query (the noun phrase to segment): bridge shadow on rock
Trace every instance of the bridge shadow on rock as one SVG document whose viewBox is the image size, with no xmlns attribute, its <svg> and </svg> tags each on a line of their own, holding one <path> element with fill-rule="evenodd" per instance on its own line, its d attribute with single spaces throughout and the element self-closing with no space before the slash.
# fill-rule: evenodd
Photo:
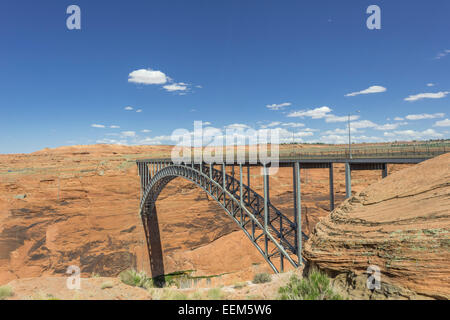
<svg viewBox="0 0 450 320">
<path fill-rule="evenodd" d="M 150 260 L 150 264 L 151 274 L 154 280 L 154 284 L 159 287 L 163 287 L 165 283 L 164 271 L 163 252 L 162 247 L 157 213 L 156 206 L 153 206 L 152 212 L 146 216 L 142 216 L 143 224 L 145 232 L 147 243 L 148 255 Z"/>
</svg>

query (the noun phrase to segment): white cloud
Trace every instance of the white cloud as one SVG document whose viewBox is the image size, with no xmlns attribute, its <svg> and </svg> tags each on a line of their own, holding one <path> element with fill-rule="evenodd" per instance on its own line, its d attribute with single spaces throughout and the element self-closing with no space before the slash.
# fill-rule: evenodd
<svg viewBox="0 0 450 320">
<path fill-rule="evenodd" d="M 368 128 L 372 128 L 377 126 L 378 125 L 369 120 L 362 120 L 360 121 L 352 122 L 351 124 L 351 128 L 360 129 Z"/>
<path fill-rule="evenodd" d="M 450 52 L 450 50 L 448 49 L 446 50 L 445 50 L 437 54 L 438 55 L 434 58 L 437 59 L 441 59 L 447 56 Z"/>
<path fill-rule="evenodd" d="M 233 124 L 225 126 L 226 129 L 235 129 L 233 130 L 247 129 L 251 127 L 245 124 L 242 124 L 236 123 L 234 124 Z"/>
<path fill-rule="evenodd" d="M 201 123 L 203 124 L 201 125 L 208 126 L 206 125 L 210 125 L 213 123 L 206 121 Z"/>
<path fill-rule="evenodd" d="M 183 83 L 174 83 L 167 85 L 163 86 L 163 88 L 169 92 L 184 91 L 188 90 L 187 89 L 187 86 Z"/>
<path fill-rule="evenodd" d="M 261 125 L 261 128 L 270 128 L 275 127 L 281 125 L 281 122 L 277 121 L 275 121 L 268 124 L 265 124 Z"/>
<path fill-rule="evenodd" d="M 135 131 L 124 131 L 120 133 L 122 134 L 121 135 L 125 137 L 135 137 L 136 135 Z"/>
<path fill-rule="evenodd" d="M 140 131 L 143 133 L 150 133 L 151 131 L 152 130 L 145 129 Z"/>
<path fill-rule="evenodd" d="M 436 85 L 433 83 L 427 83 L 428 88 L 429 87 L 432 87 Z"/>
<path fill-rule="evenodd" d="M 129 111 L 133 110 L 133 108 L 134 107 L 128 106 L 123 109 Z"/>
<path fill-rule="evenodd" d="M 298 127 L 303 127 L 306 125 L 302 123 L 289 122 L 287 123 L 282 123 L 282 126 L 295 128 Z"/>
<path fill-rule="evenodd" d="M 286 102 L 287 103 L 275 104 L 265 106 L 269 109 L 274 110 L 279 110 L 292 105 L 292 103 Z"/>
<path fill-rule="evenodd" d="M 348 143 L 348 137 L 340 135 L 332 134 L 328 135 L 321 136 L 319 141 L 323 143 L 330 144 L 343 144 Z"/>
<path fill-rule="evenodd" d="M 429 129 L 422 131 L 406 130 L 398 131 L 394 131 L 394 135 L 388 135 L 390 136 L 394 136 L 406 139 L 413 139 L 415 140 L 424 139 L 439 138 L 443 136 L 442 134 L 437 132 L 433 129 Z"/>
<path fill-rule="evenodd" d="M 103 144 L 110 144 L 123 145 L 127 145 L 127 141 L 125 140 L 108 139 L 100 139 L 102 140 L 97 140 L 96 143 Z"/>
<path fill-rule="evenodd" d="M 445 92 L 429 93 L 422 93 L 414 95 L 411 95 L 403 100 L 407 101 L 415 101 L 423 99 L 436 99 L 445 98 L 450 92 L 446 91 Z"/>
<path fill-rule="evenodd" d="M 333 130 L 328 130 L 323 133 L 326 135 L 336 135 L 348 134 L 348 128 L 342 129 L 344 128 L 337 128 Z M 353 128 L 351 128 L 350 132 L 357 132 L 357 129 Z"/>
<path fill-rule="evenodd" d="M 385 131 L 394 130 L 398 128 L 398 127 L 403 125 L 407 125 L 407 122 L 397 122 L 399 123 L 389 124 L 379 125 L 375 127 L 376 130 Z"/>
<path fill-rule="evenodd" d="M 384 92 L 387 90 L 385 87 L 379 86 L 372 86 L 368 88 L 367 89 L 356 92 L 350 93 L 345 95 L 345 96 L 350 97 L 365 94 L 379 93 Z"/>
<path fill-rule="evenodd" d="M 338 116 L 330 114 L 331 115 L 326 115 L 326 117 L 325 121 L 328 123 L 344 122 L 348 121 L 348 116 Z M 357 115 L 353 115 L 351 116 L 350 117 L 350 121 L 354 121 L 359 119 L 361 117 Z"/>
<path fill-rule="evenodd" d="M 326 106 L 323 106 L 318 108 L 307 110 L 298 111 L 292 112 L 288 114 L 288 117 L 299 117 L 301 118 L 306 117 L 310 117 L 313 119 L 320 119 L 325 117 L 333 110 Z"/>
<path fill-rule="evenodd" d="M 408 115 L 407 114 L 406 119 L 411 120 L 418 120 L 429 119 L 442 118 L 446 115 L 443 113 L 437 113 L 435 114 L 416 114 Z"/>
<path fill-rule="evenodd" d="M 402 121 L 405 119 L 401 117 L 395 117 L 394 120 L 397 121 Z"/>
<path fill-rule="evenodd" d="M 434 126 L 439 127 L 450 127 L 450 119 L 444 119 L 446 120 L 437 121 L 434 125 Z"/>
<path fill-rule="evenodd" d="M 96 128 L 105 128 L 105 125 L 99 124 L 91 124 L 91 127 Z"/>
<path fill-rule="evenodd" d="M 163 72 L 155 70 L 149 69 L 141 69 L 133 71 L 129 75 L 128 83 L 129 82 L 149 85 L 154 84 L 165 84 L 168 80 L 168 78 Z"/>
<path fill-rule="evenodd" d="M 111 125 L 110 128 L 113 129 L 117 129 L 121 127 L 119 126 L 115 125 Z"/>
<path fill-rule="evenodd" d="M 142 111 L 142 109 L 140 109 L 136 110 L 137 113 L 141 113 Z"/>
<path fill-rule="evenodd" d="M 162 144 L 163 141 L 168 142 L 172 141 L 171 138 L 171 136 L 158 136 L 154 137 L 147 137 L 136 141 L 137 144 L 144 145 L 158 145 Z"/>
</svg>

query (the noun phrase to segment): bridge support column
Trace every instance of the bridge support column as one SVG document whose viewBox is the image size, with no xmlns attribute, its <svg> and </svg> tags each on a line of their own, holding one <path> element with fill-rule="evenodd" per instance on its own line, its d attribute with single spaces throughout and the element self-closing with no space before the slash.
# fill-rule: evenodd
<svg viewBox="0 0 450 320">
<path fill-rule="evenodd" d="M 140 180 L 140 198 L 141 200 L 143 195 L 142 184 L 142 169 L 141 164 L 139 161 L 137 164 L 138 169 L 138 173 Z"/>
<path fill-rule="evenodd" d="M 226 205 L 226 200 L 225 196 L 226 186 L 226 166 L 224 162 L 222 165 L 223 182 L 223 201 L 225 207 Z"/>
<path fill-rule="evenodd" d="M 268 187 L 269 182 L 268 181 L 268 171 L 266 166 L 264 163 L 263 172 L 263 178 L 264 198 L 264 228 L 266 233 L 264 237 L 265 237 L 265 251 L 266 257 L 268 254 L 268 239 L 267 235 L 268 229 L 269 210 L 268 205 L 269 196 Z"/>
<path fill-rule="evenodd" d="M 350 198 L 352 193 L 351 190 L 351 169 L 350 164 L 351 163 L 347 162 L 345 164 L 345 174 L 346 192 L 346 199 Z"/>
<path fill-rule="evenodd" d="M 240 221 L 242 225 L 243 223 L 243 219 L 242 221 L 243 213 L 244 202 L 243 197 L 243 172 L 242 163 L 240 163 L 239 166 L 240 188 L 240 207 L 241 205 L 240 214 Z"/>
<path fill-rule="evenodd" d="M 335 206 L 334 188 L 334 184 L 333 167 L 333 163 L 330 163 L 329 172 L 329 177 L 330 195 L 330 211 L 333 211 Z"/>
<path fill-rule="evenodd" d="M 388 176 L 388 172 L 387 163 L 383 163 L 382 168 L 382 177 L 383 179 L 387 177 Z"/>
<path fill-rule="evenodd" d="M 298 261 L 298 265 L 301 266 L 303 262 L 302 259 L 302 234 L 301 211 L 301 189 L 300 168 L 300 164 L 296 161 L 293 167 L 293 174 L 294 196 L 294 215 L 295 222 L 297 226 L 296 235 L 296 241 Z"/>
<path fill-rule="evenodd" d="M 251 177 L 250 172 L 250 166 L 248 163 L 247 168 L 247 203 L 249 206 L 250 202 L 250 181 Z"/>
<path fill-rule="evenodd" d="M 212 175 L 213 170 L 213 166 L 212 161 L 209 166 L 209 176 L 211 181 L 213 180 Z M 209 190 L 211 195 L 212 193 L 212 183 L 210 183 L 210 187 Z"/>
</svg>

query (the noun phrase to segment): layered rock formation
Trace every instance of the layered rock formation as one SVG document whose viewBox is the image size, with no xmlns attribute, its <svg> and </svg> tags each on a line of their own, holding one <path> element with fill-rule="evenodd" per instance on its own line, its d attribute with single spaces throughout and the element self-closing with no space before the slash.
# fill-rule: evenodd
<svg viewBox="0 0 450 320">
<path fill-rule="evenodd" d="M 449 299 L 450 293 L 450 154 L 446 154 L 395 173 L 380 181 L 376 182 L 346 201 L 333 212 L 317 224 L 310 240 L 306 243 L 305 256 L 311 263 L 338 276 L 338 281 L 352 289 L 359 288 L 363 296 L 405 298 L 425 297 Z M 382 289 L 370 293 L 365 286 L 365 272 L 370 265 L 378 266 L 381 272 Z"/>
</svg>

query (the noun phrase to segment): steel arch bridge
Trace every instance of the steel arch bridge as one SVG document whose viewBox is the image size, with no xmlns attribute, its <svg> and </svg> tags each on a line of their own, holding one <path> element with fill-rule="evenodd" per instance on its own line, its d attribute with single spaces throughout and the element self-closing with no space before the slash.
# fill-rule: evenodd
<svg viewBox="0 0 450 320">
<path fill-rule="evenodd" d="M 192 162 L 175 163 L 169 159 L 136 160 L 140 178 L 141 190 L 140 213 L 146 233 L 148 249 L 150 253 L 150 239 L 152 235 L 149 229 L 149 219 L 156 214 L 156 202 L 160 193 L 168 183 L 177 177 L 181 177 L 192 182 L 202 189 L 223 208 L 226 214 L 239 226 L 275 273 L 284 272 L 286 260 L 295 269 L 304 263 L 302 255 L 302 242 L 309 238 L 302 232 L 301 216 L 300 168 L 307 169 L 329 169 L 330 210 L 334 210 L 334 188 L 333 163 L 345 163 L 346 198 L 351 197 L 351 170 L 381 170 L 383 178 L 387 176 L 387 164 L 420 163 L 428 158 L 406 158 L 402 159 L 334 159 L 280 160 L 278 167 L 292 167 L 294 216 L 290 217 L 284 214 L 271 203 L 269 192 L 269 166 L 261 163 L 214 163 Z M 263 184 L 263 195 L 258 194 L 250 185 L 250 170 L 255 167 L 262 170 Z M 234 173 L 237 166 L 239 171 L 239 179 Z M 244 182 L 244 170 L 247 178 Z"/>
</svg>

